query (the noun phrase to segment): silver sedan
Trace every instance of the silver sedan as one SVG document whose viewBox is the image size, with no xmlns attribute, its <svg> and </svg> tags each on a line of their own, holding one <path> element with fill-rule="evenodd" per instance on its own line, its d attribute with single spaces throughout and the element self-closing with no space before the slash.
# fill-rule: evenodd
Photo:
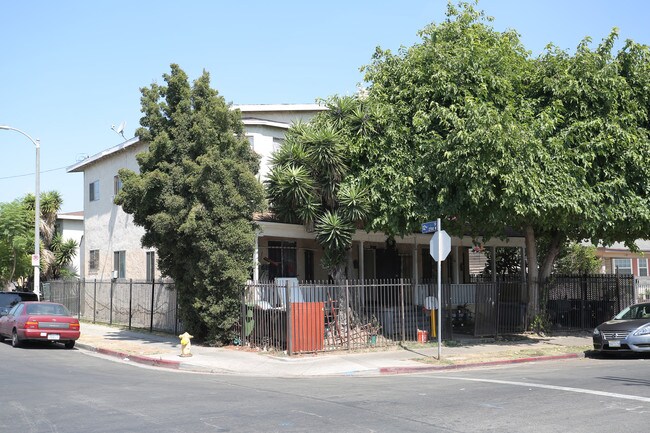
<svg viewBox="0 0 650 433">
<path fill-rule="evenodd" d="M 603 353 L 628 352 L 650 352 L 650 303 L 642 303 L 629 306 L 616 315 L 613 319 L 603 323 L 594 329 L 593 334 L 593 341 L 594 349 Z"/>
</svg>

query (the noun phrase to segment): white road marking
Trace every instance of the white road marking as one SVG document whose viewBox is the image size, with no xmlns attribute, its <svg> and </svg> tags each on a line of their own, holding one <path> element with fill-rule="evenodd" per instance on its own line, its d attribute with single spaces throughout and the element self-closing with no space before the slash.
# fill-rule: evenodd
<svg viewBox="0 0 650 433">
<path fill-rule="evenodd" d="M 650 397 L 646 397 L 608 392 L 585 389 L 552 385 L 524 382 L 509 381 L 489 379 L 465 378 L 461 377 L 441 376 L 436 376 L 436 378 L 454 380 L 476 382 L 490 383 L 525 387 L 546 389 L 569 392 L 594 395 L 606 397 L 630 400 L 639 401 L 647 403 L 650 403 Z"/>
</svg>

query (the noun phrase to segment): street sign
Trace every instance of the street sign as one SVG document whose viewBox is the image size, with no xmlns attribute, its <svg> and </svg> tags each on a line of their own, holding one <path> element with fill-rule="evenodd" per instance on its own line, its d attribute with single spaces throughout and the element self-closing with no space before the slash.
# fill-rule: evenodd
<svg viewBox="0 0 650 433">
<path fill-rule="evenodd" d="M 451 250 L 451 240 L 450 236 L 443 229 L 442 231 L 436 231 L 432 237 L 430 244 L 430 253 L 434 260 L 439 261 L 444 261 L 447 257 Z M 440 255 L 438 248 L 438 242 L 440 239 Z"/>
<path fill-rule="evenodd" d="M 36 267 L 40 266 L 40 255 L 38 254 L 32 254 L 32 266 L 34 267 Z"/>
<path fill-rule="evenodd" d="M 433 233 L 437 231 L 437 223 L 436 221 L 432 221 L 430 222 L 422 223 L 421 232 L 422 233 Z"/>
</svg>

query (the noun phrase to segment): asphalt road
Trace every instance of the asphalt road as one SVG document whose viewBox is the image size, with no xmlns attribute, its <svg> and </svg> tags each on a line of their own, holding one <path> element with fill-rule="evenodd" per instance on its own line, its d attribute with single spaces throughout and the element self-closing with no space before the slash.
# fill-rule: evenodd
<svg viewBox="0 0 650 433">
<path fill-rule="evenodd" d="M 2 366 L 2 390 L 0 394 L 0 432 L 183 432 L 556 432 L 580 432 L 645 431 L 650 420 L 650 359 L 637 357 L 622 359 L 583 359 L 439 373 L 397 376 L 281 379 L 207 375 L 133 366 L 80 351 L 39 345 L 16 349 L 5 343 L 0 345 L 0 362 Z"/>
</svg>

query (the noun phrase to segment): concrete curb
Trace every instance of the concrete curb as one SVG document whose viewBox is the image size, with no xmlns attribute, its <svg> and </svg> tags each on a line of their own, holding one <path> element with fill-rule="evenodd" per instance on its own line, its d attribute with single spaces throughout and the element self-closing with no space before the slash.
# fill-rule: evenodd
<svg viewBox="0 0 650 433">
<path fill-rule="evenodd" d="M 181 369 L 181 361 L 166 360 L 159 358 L 154 358 L 147 356 L 130 354 L 114 350 L 102 348 L 97 348 L 97 347 L 82 343 L 77 343 L 76 346 L 82 349 L 101 354 L 122 359 L 122 360 L 131 361 L 141 364 L 158 367 L 162 367 L 176 370 Z"/>
<path fill-rule="evenodd" d="M 440 371 L 458 370 L 462 369 L 522 363 L 575 359 L 584 357 L 584 353 L 570 353 L 570 354 L 542 356 L 470 363 L 436 366 L 431 365 L 398 367 L 383 367 L 359 370 L 352 370 L 322 375 L 299 375 L 300 377 L 327 376 L 337 377 L 350 376 L 392 375 L 422 373 Z M 76 343 L 78 348 L 92 352 L 120 359 L 124 361 L 133 362 L 149 366 L 200 373 L 206 373 L 250 376 L 255 378 L 260 376 L 253 373 L 246 373 L 208 367 L 175 360 L 169 360 L 141 355 L 135 355 L 104 348 L 100 348 L 84 343 Z M 297 377 L 290 374 L 276 377 Z"/>
<path fill-rule="evenodd" d="M 385 367 L 379 368 L 379 374 L 388 375 L 392 375 L 414 373 L 420 373 L 430 371 L 436 371 L 455 370 L 467 368 L 472 368 L 488 366 L 502 365 L 557 360 L 574 359 L 584 357 L 583 353 L 574 353 L 570 354 L 533 357 L 492 361 L 460 364 L 437 366 L 425 366 L 403 367 Z"/>
</svg>

